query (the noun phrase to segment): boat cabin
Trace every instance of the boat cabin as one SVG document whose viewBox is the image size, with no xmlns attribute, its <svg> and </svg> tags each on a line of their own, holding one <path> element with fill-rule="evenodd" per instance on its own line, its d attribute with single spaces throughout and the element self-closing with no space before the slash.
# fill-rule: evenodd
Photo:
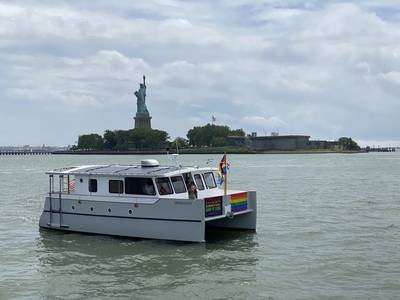
<svg viewBox="0 0 400 300">
<path fill-rule="evenodd" d="M 179 166 L 160 166 L 156 160 L 143 160 L 140 166 L 124 165 L 102 165 L 74 167 L 54 170 L 46 173 L 50 175 L 50 193 L 63 193 L 77 195 L 119 197 L 171 198 L 184 199 L 190 198 L 188 193 L 192 184 L 196 187 L 197 198 L 202 198 L 221 193 L 217 186 L 216 177 L 216 169 L 212 168 L 183 167 Z M 59 180 L 53 177 L 59 175 Z M 54 185 L 58 183 L 57 189 Z"/>
<path fill-rule="evenodd" d="M 64 168 L 46 172 L 49 176 L 49 192 L 45 199 L 43 210 L 39 223 L 42 228 L 123 236 L 201 242 L 205 242 L 205 227 L 220 227 L 251 230 L 256 229 L 256 193 L 252 191 L 225 190 L 218 188 L 216 181 L 217 169 L 208 167 L 160 166 L 156 160 L 143 160 L 140 165 L 91 165 Z"/>
</svg>

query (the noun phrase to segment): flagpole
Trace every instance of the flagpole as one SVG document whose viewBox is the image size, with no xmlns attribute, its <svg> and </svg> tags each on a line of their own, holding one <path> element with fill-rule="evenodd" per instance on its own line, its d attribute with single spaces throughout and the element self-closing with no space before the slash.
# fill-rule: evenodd
<svg viewBox="0 0 400 300">
<path fill-rule="evenodd" d="M 228 195 L 227 194 L 227 172 L 228 174 L 227 167 L 227 163 L 226 152 L 224 152 L 225 162 L 225 167 L 226 169 L 224 177 L 224 196 Z"/>
</svg>

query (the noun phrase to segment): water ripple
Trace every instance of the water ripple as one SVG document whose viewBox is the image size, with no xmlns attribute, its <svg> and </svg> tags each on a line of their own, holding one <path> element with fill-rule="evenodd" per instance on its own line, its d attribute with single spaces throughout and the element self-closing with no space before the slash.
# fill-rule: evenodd
<svg viewBox="0 0 400 300">
<path fill-rule="evenodd" d="M 229 231 L 207 232 L 207 244 L 200 244 L 120 238 L 39 230 L 38 221 L 42 207 L 42 199 L 47 187 L 46 170 L 67 165 L 138 162 L 143 157 L 112 156 L 61 156 L 0 158 L 0 299 L 80 299 L 84 298 L 117 299 L 185 299 L 189 298 L 224 299 L 396 299 L 400 293 L 400 199 L 399 195 L 400 169 L 400 154 L 342 155 L 337 154 L 317 155 L 231 155 L 230 183 L 238 188 L 258 190 L 258 225 L 257 234 Z M 204 155 L 181 157 L 182 164 L 202 164 L 205 160 Z M 210 155 L 216 162 L 220 157 Z M 167 160 L 160 156 L 160 161 Z"/>
</svg>

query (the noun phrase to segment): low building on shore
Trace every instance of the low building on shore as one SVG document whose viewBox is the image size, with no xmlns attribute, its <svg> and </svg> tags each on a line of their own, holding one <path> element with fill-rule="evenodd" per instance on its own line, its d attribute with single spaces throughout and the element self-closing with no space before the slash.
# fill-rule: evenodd
<svg viewBox="0 0 400 300">
<path fill-rule="evenodd" d="M 251 151 L 285 151 L 308 150 L 333 150 L 337 151 L 341 150 L 341 146 L 339 142 L 335 141 L 328 141 L 310 140 L 310 136 L 306 135 L 281 135 L 274 133 L 270 136 L 258 136 L 255 132 L 250 135 L 246 136 L 229 136 L 228 139 L 231 145 L 235 146 L 244 147 Z"/>
<path fill-rule="evenodd" d="M 343 146 L 341 145 L 339 141 L 335 141 L 317 140 L 310 140 L 308 144 L 308 148 L 310 149 L 314 149 L 327 150 L 339 151 L 343 150 Z"/>
</svg>

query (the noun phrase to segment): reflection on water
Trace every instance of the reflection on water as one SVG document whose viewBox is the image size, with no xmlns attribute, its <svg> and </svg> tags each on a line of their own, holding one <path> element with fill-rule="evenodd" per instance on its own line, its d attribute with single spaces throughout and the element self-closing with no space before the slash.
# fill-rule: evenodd
<svg viewBox="0 0 400 300">
<path fill-rule="evenodd" d="M 197 281 L 208 277 L 213 279 L 217 273 L 235 274 L 235 280 L 251 282 L 255 280 L 255 273 L 247 270 L 254 269 L 257 259 L 254 254 L 254 249 L 257 245 L 254 234 L 248 232 L 220 230 L 208 234 L 208 243 L 192 243 L 124 238 L 74 233 L 67 233 L 48 230 L 40 230 L 40 234 L 37 240 L 36 254 L 39 260 L 39 273 L 47 283 L 46 295 L 64 297 L 70 295 L 70 290 L 54 289 L 54 286 L 62 286 L 64 282 L 73 278 L 75 292 L 79 295 L 89 289 L 92 294 L 103 295 L 122 296 L 134 290 L 137 295 L 155 289 L 158 293 L 170 291 L 192 285 L 196 285 Z M 225 274 L 219 281 L 229 281 Z M 204 293 L 195 289 L 193 293 Z M 239 269 L 246 270 L 246 273 L 241 273 Z"/>
</svg>

